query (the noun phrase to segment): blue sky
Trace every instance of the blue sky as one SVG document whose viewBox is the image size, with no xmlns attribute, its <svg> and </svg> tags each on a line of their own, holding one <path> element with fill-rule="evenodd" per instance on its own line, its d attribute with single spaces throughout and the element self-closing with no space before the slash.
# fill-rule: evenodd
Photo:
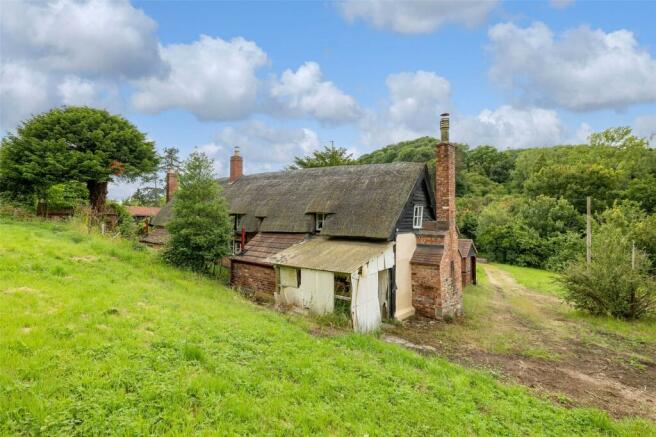
<svg viewBox="0 0 656 437">
<path fill-rule="evenodd" d="M 585 141 L 588 133 L 616 125 L 631 125 L 640 136 L 656 134 L 656 2 L 588 2 L 580 1 L 510 2 L 448 1 L 244 2 L 82 1 L 56 0 L 40 3 L 4 2 L 1 13 L 0 115 L 3 133 L 13 129 L 23 118 L 61 104 L 84 104 L 103 107 L 126 116 L 162 148 L 177 145 L 184 155 L 197 148 L 215 157 L 217 173 L 224 176 L 232 146 L 242 147 L 246 173 L 279 169 L 288 164 L 295 155 L 308 153 L 332 140 L 359 155 L 389 143 L 437 133 L 439 112 L 452 112 L 452 139 L 473 145 L 491 144 L 501 149 Z M 110 195 L 121 199 L 135 187 L 130 184 L 114 184 Z"/>
</svg>

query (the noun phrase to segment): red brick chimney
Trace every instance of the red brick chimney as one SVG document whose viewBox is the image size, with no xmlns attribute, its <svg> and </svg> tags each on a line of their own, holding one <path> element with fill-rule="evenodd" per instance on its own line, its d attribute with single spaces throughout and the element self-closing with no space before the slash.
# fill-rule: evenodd
<svg viewBox="0 0 656 437">
<path fill-rule="evenodd" d="M 462 315 L 463 308 L 462 297 L 461 264 L 456 223 L 455 175 L 456 157 L 456 147 L 449 142 L 449 114 L 444 112 L 441 116 L 440 124 L 441 138 L 436 148 L 436 215 L 439 229 L 446 231 L 444 238 L 443 255 L 440 262 L 441 304 L 443 315 L 456 316 Z"/>
<path fill-rule="evenodd" d="M 435 189 L 436 199 L 436 218 L 442 228 L 448 227 L 455 226 L 455 146 L 449 142 L 449 113 L 441 114 L 440 126 L 441 138 L 436 149 L 436 185 Z"/>
<path fill-rule="evenodd" d="M 239 153 L 239 147 L 235 147 L 234 152 L 230 159 L 230 170 L 229 183 L 233 183 L 243 175 L 243 159 Z"/>
<path fill-rule="evenodd" d="M 166 180 L 166 201 L 167 203 L 171 201 L 178 187 L 178 183 L 177 174 L 174 169 L 167 169 Z"/>
</svg>

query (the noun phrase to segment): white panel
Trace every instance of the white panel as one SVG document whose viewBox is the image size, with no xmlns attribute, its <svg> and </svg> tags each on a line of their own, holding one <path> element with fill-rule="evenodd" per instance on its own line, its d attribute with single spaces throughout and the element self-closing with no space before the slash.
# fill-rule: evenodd
<svg viewBox="0 0 656 437">
<path fill-rule="evenodd" d="M 279 272 L 280 270 L 280 285 L 284 286 L 293 287 L 295 288 L 297 285 L 297 278 L 296 274 L 297 270 L 292 268 L 284 267 L 280 267 Z"/>
<path fill-rule="evenodd" d="M 378 275 L 376 271 L 371 274 L 363 275 L 357 283 L 357 288 L 354 287 L 351 309 L 352 317 L 355 331 L 360 332 L 370 332 L 375 330 L 380 326 L 381 320 L 380 310 L 378 298 Z"/>
</svg>

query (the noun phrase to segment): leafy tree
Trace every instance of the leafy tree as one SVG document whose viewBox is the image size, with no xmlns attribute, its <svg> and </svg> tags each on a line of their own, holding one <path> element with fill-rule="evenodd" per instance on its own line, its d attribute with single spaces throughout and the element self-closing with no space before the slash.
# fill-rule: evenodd
<svg viewBox="0 0 656 437">
<path fill-rule="evenodd" d="M 221 189 L 215 180 L 213 161 L 203 153 L 192 153 L 184 165 L 179 178 L 179 189 L 173 201 L 173 217 L 167 227 L 171 235 L 170 241 L 163 253 L 164 260 L 172 264 L 199 272 L 209 272 L 218 260 L 229 253 L 232 237 L 232 228 L 227 205 L 221 193 Z"/>
<path fill-rule="evenodd" d="M 352 154 L 348 153 L 346 148 L 332 146 L 326 146 L 321 150 L 314 151 L 311 155 L 304 157 L 295 157 L 293 165 L 289 166 L 290 169 L 307 168 L 323 167 L 345 165 L 350 165 L 355 163 L 355 161 L 352 157 Z"/>
<path fill-rule="evenodd" d="M 84 183 L 77 182 L 67 182 L 50 186 L 45 193 L 45 199 L 48 209 L 73 208 L 82 205 L 88 198 L 88 191 Z"/>
<path fill-rule="evenodd" d="M 140 187 L 123 203 L 126 205 L 143 206 L 158 207 L 163 205 L 165 197 L 165 189 L 157 187 Z"/>
<path fill-rule="evenodd" d="M 90 203 L 96 213 L 102 212 L 105 206 L 108 183 L 118 176 L 132 180 L 155 169 L 158 161 L 153 142 L 147 140 L 144 134 L 124 118 L 103 110 L 86 107 L 62 107 L 33 117 L 20 125 L 15 134 L 11 133 L 4 138 L 0 150 L 0 178 L 4 189 L 18 194 L 25 193 L 34 194 L 43 199 L 48 188 L 55 184 L 75 181 L 87 184 Z"/>
<path fill-rule="evenodd" d="M 547 238 L 557 234 L 569 231 L 576 232 L 582 231 L 584 227 L 584 217 L 575 209 L 573 205 L 563 198 L 559 199 L 542 195 L 540 195 L 535 198 L 523 199 L 519 201 L 516 207 L 517 212 L 525 224 L 538 232 L 541 237 Z"/>
<path fill-rule="evenodd" d="M 571 262 L 581 257 L 585 252 L 585 241 L 580 233 L 568 231 L 567 232 L 554 234 L 545 241 L 546 259 L 542 266 L 548 270 L 560 272 L 569 266 Z"/>
<path fill-rule="evenodd" d="M 484 145 L 469 151 L 466 156 L 466 166 L 469 171 L 474 171 L 485 176 L 491 180 L 498 183 L 504 183 L 510 179 L 511 172 L 514 166 L 514 157 L 510 154 L 499 150 L 492 146 Z"/>
<path fill-rule="evenodd" d="M 562 278 L 562 282 L 566 290 L 565 299 L 577 308 L 598 315 L 609 315 L 620 318 L 636 319 L 652 313 L 656 308 L 656 285 L 653 278 L 649 276 L 649 260 L 641 250 L 636 252 L 634 267 L 632 263 L 632 245 L 623 230 L 609 225 L 602 225 L 593 240 L 592 253 L 592 262 L 588 265 L 582 257 L 566 269 Z"/>
<path fill-rule="evenodd" d="M 182 167 L 182 162 L 179 156 L 179 149 L 175 147 L 170 147 L 164 149 L 162 156 L 160 160 L 160 170 L 164 172 L 170 169 L 172 169 L 179 172 Z"/>
<path fill-rule="evenodd" d="M 595 200 L 594 205 L 597 209 L 609 206 L 617 196 L 619 183 L 621 175 L 618 171 L 598 164 L 586 165 L 581 164 L 567 165 L 556 164 L 544 167 L 536 173 L 532 174 L 524 185 L 525 191 L 531 196 L 544 195 L 555 198 L 565 198 L 581 212 L 585 212 L 586 196 L 592 196 Z"/>
<path fill-rule="evenodd" d="M 635 201 L 639 203 L 643 210 L 649 213 L 656 213 L 656 177 L 649 175 L 642 178 L 633 179 L 629 182 L 627 187 L 622 194 L 623 198 Z"/>
<path fill-rule="evenodd" d="M 479 229 L 477 236 L 478 238 L 477 243 L 482 252 L 486 254 L 492 261 L 515 264 L 520 266 L 541 267 L 547 252 L 541 239 L 535 230 L 518 221 L 511 221 L 504 224 L 497 224 Z"/>
</svg>

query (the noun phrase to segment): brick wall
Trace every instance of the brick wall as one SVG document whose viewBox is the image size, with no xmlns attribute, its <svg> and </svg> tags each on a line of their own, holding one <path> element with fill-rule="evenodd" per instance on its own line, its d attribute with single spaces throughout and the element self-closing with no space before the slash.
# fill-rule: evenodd
<svg viewBox="0 0 656 437">
<path fill-rule="evenodd" d="M 444 231 L 432 235 L 428 233 L 417 235 L 418 244 L 439 245 L 443 246 L 442 256 L 437 265 L 412 264 L 412 283 L 413 305 L 417 313 L 424 316 L 434 318 L 454 318 L 463 314 L 463 306 L 462 291 L 463 283 L 462 260 L 458 248 L 458 237 L 455 222 L 456 207 L 455 200 L 455 146 L 449 143 L 443 142 L 436 146 L 436 228 Z"/>
<path fill-rule="evenodd" d="M 466 258 L 462 258 L 462 286 L 463 288 L 468 285 L 471 284 L 471 258 L 469 257 L 464 257 Z"/>
<path fill-rule="evenodd" d="M 432 318 L 440 317 L 441 311 L 440 278 L 439 266 L 413 263 L 411 276 L 412 280 L 412 303 L 416 313 L 422 316 Z"/>
<path fill-rule="evenodd" d="M 426 232 L 425 234 L 419 234 L 416 236 L 417 240 L 417 244 L 432 245 L 442 245 L 444 242 L 444 236 L 436 233 L 430 233 Z"/>
<path fill-rule="evenodd" d="M 231 271 L 231 286 L 256 293 L 264 293 L 273 295 L 275 291 L 275 272 L 273 266 L 268 266 L 241 262 L 233 259 Z"/>
</svg>

